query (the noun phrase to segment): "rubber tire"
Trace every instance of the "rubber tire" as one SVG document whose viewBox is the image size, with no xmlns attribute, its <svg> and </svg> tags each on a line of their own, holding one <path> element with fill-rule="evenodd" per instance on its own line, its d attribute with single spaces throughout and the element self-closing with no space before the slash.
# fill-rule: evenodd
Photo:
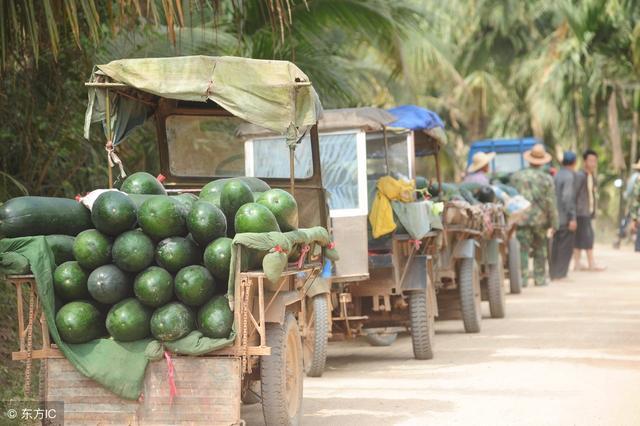
<svg viewBox="0 0 640 426">
<path fill-rule="evenodd" d="M 261 357 L 260 366 L 262 405 L 264 420 L 267 426 L 278 426 L 299 425 L 302 417 L 303 369 L 302 344 L 297 320 L 291 313 L 287 313 L 283 324 L 271 323 L 266 324 L 266 338 L 267 344 L 271 349 L 271 355 Z M 294 367 L 293 377 L 296 379 L 295 388 L 291 390 L 291 394 L 287 394 L 287 381 L 289 372 L 287 366 L 287 357 L 292 355 L 292 351 L 295 356 L 290 367 Z M 294 406 L 293 414 L 289 414 L 290 402 L 293 402 Z M 296 398 L 290 401 L 289 397 Z"/>
<path fill-rule="evenodd" d="M 414 358 L 420 360 L 427 360 L 433 358 L 433 344 L 435 335 L 434 328 L 434 316 L 429 309 L 427 291 L 418 291 L 409 293 L 410 329 L 411 334 Z"/>
<path fill-rule="evenodd" d="M 328 299 L 326 294 L 318 294 L 311 299 L 311 304 L 313 308 L 313 332 L 309 342 L 303 341 L 303 350 L 305 355 L 307 354 L 305 347 L 310 348 L 310 356 L 305 356 L 304 361 L 305 372 L 308 377 L 321 377 L 324 371 L 327 355 L 327 351 L 329 331 L 329 314 Z"/>
<path fill-rule="evenodd" d="M 390 346 L 397 340 L 398 333 L 367 333 L 366 338 L 367 342 L 372 346 L 377 347 L 383 347 Z"/>
<path fill-rule="evenodd" d="M 479 269 L 477 263 L 474 258 L 463 258 L 459 260 L 458 275 L 458 284 L 459 288 L 460 304 L 463 322 L 466 333 L 476 333 L 480 332 L 481 326 L 481 305 Z"/>
<path fill-rule="evenodd" d="M 521 267 L 520 248 L 520 244 L 516 237 L 512 237 L 508 243 L 508 263 L 510 287 L 510 294 L 520 294 L 522 290 L 522 274 Z"/>
<path fill-rule="evenodd" d="M 497 264 L 487 265 L 488 270 L 487 289 L 491 318 L 504 318 L 506 309 L 505 304 L 504 277 L 504 269 L 502 256 L 500 254 Z"/>
</svg>

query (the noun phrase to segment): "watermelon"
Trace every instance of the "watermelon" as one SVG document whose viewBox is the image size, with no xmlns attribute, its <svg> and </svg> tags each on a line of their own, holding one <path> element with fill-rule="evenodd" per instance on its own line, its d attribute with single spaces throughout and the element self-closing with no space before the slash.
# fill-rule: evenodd
<svg viewBox="0 0 640 426">
<path fill-rule="evenodd" d="M 260 194 L 257 199 L 257 203 L 263 205 L 269 209 L 274 215 L 282 232 L 292 231 L 298 229 L 298 209 L 296 200 L 291 194 L 281 189 L 275 188 Z"/>
<path fill-rule="evenodd" d="M 160 341 L 173 341 L 185 336 L 195 329 L 195 320 L 193 312 L 186 306 L 178 302 L 173 302 L 155 310 L 151 318 L 150 325 L 150 329 L 153 336 Z"/>
<path fill-rule="evenodd" d="M 248 185 L 239 180 L 229 180 L 222 188 L 220 198 L 220 206 L 227 219 L 227 235 L 231 237 L 235 235 L 234 224 L 235 226 L 234 220 L 237 211 L 245 204 L 253 202 L 253 195 Z"/>
<path fill-rule="evenodd" d="M 252 177 L 236 177 L 234 178 L 227 178 L 215 180 L 210 182 L 203 187 L 199 195 L 199 199 L 219 199 L 220 194 L 224 185 L 230 181 L 240 181 L 246 184 L 252 192 L 264 192 L 272 188 L 264 181 L 258 178 Z"/>
<path fill-rule="evenodd" d="M 229 238 L 223 237 L 215 240 L 207 246 L 204 252 L 204 264 L 214 277 L 218 283 L 227 283 L 229 278 L 232 244 L 232 240 Z"/>
<path fill-rule="evenodd" d="M 155 196 L 143 202 L 138 211 L 138 221 L 143 231 L 152 238 L 157 241 L 173 236 L 186 236 L 188 232 L 185 219 L 184 208 L 180 202 L 171 197 L 163 196 Z"/>
<path fill-rule="evenodd" d="M 150 335 L 150 322 L 152 314 L 151 309 L 145 306 L 134 298 L 127 298 L 114 305 L 109 311 L 106 318 L 106 327 L 110 335 L 116 340 L 125 342 L 143 339 Z"/>
<path fill-rule="evenodd" d="M 210 203 L 205 201 L 197 201 L 187 216 L 187 227 L 193 238 L 197 243 L 204 247 L 215 239 L 226 235 L 227 228 L 227 224 L 225 216 L 221 209 Z"/>
<path fill-rule="evenodd" d="M 100 337 L 104 334 L 104 327 L 101 314 L 97 308 L 91 303 L 84 301 L 72 301 L 59 309 L 55 317 L 55 323 L 62 340 L 68 343 L 74 344 L 85 343 Z"/>
<path fill-rule="evenodd" d="M 171 198 L 177 201 L 180 205 L 182 209 L 183 215 L 186 217 L 189 212 L 193 208 L 194 204 L 198 201 L 198 197 L 192 193 L 183 193 L 176 195 L 172 195 Z"/>
<path fill-rule="evenodd" d="M 198 330 L 204 335 L 211 338 L 228 338 L 231 332 L 233 321 L 233 314 L 229 307 L 229 303 L 226 296 L 216 296 L 199 309 L 197 317 Z"/>
<path fill-rule="evenodd" d="M 248 203 L 240 207 L 235 216 L 235 229 L 236 233 L 246 233 L 250 232 L 254 233 L 277 232 L 281 232 L 275 216 L 268 208 L 261 204 L 255 203 Z"/>
<path fill-rule="evenodd" d="M 114 263 L 122 270 L 128 272 L 138 272 L 149 266 L 154 261 L 154 245 L 150 238 L 142 232 L 138 230 L 134 230 L 125 232 L 116 238 L 112 248 L 112 255 Z"/>
<path fill-rule="evenodd" d="M 171 237 L 163 240 L 158 243 L 155 252 L 156 263 L 170 272 L 175 273 L 186 266 L 201 263 L 201 252 L 199 248 L 192 239 L 181 237 Z"/>
<path fill-rule="evenodd" d="M 83 299 L 88 299 L 90 295 L 87 288 L 88 273 L 75 261 L 68 261 L 63 263 L 55 269 L 53 276 L 54 289 L 56 294 L 63 300 L 68 301 Z"/>
<path fill-rule="evenodd" d="M 192 265 L 181 269 L 175 276 L 174 285 L 175 294 L 180 301 L 190 306 L 199 306 L 207 302 L 213 295 L 215 291 L 215 280 L 209 271 L 204 267 L 200 265 Z"/>
<path fill-rule="evenodd" d="M 135 225 L 137 220 L 136 207 L 133 201 L 124 193 L 117 191 L 106 191 L 99 195 L 92 205 L 91 214 L 92 221 L 97 230 L 105 234 L 111 236 L 116 236 L 125 231 L 132 229 Z"/>
<path fill-rule="evenodd" d="M 91 270 L 110 262 L 112 246 L 110 239 L 99 231 L 95 229 L 90 229 L 82 232 L 75 238 L 73 246 L 73 252 L 75 260 L 84 268 Z"/>
<path fill-rule="evenodd" d="M 127 297 L 131 294 L 131 277 L 116 266 L 110 264 L 101 266 L 96 269 L 89 275 L 87 284 L 88 290 L 92 297 L 98 302 L 106 304 L 113 304 Z"/>
<path fill-rule="evenodd" d="M 134 283 L 134 295 L 144 304 L 154 308 L 159 307 L 169 302 L 173 297 L 173 278 L 169 272 L 162 268 L 155 266 L 151 266 L 136 276 Z"/>
<path fill-rule="evenodd" d="M 75 200 L 62 198 L 30 196 L 12 198 L 0 206 L 0 238 L 9 237 L 9 238 L 40 235 L 62 234 L 75 236 L 81 231 L 92 228 L 90 212 L 85 206 Z"/>
<path fill-rule="evenodd" d="M 52 251 L 54 256 L 54 261 L 56 265 L 60 265 L 65 262 L 69 261 L 74 260 L 73 249 L 74 237 L 66 235 L 49 235 L 45 236 L 45 240 Z"/>
<path fill-rule="evenodd" d="M 166 191 L 163 185 L 151 174 L 144 172 L 137 172 L 128 176 L 122 184 L 120 190 L 129 194 L 143 194 L 166 195 Z"/>
</svg>

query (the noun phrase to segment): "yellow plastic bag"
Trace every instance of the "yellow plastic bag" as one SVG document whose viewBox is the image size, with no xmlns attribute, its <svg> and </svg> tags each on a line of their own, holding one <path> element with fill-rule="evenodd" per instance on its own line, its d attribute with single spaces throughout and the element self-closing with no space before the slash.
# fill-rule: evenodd
<svg viewBox="0 0 640 426">
<path fill-rule="evenodd" d="M 412 181 L 401 181 L 389 176 L 384 176 L 378 180 L 376 197 L 373 203 L 369 217 L 372 228 L 372 234 L 375 239 L 394 231 L 397 227 L 393 218 L 393 211 L 390 201 L 395 200 L 405 202 L 409 202 L 414 200 L 415 188 L 415 183 Z"/>
</svg>

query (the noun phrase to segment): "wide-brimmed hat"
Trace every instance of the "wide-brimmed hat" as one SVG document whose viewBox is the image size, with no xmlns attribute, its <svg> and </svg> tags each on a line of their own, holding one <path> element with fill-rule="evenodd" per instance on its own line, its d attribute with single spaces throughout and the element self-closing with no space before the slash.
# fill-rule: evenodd
<svg viewBox="0 0 640 426">
<path fill-rule="evenodd" d="M 467 170 L 469 173 L 473 173 L 481 169 L 487 165 L 495 157 L 496 153 L 494 152 L 487 153 L 483 152 L 478 152 L 473 155 L 472 159 L 472 163 L 468 166 Z"/>
<path fill-rule="evenodd" d="M 636 170 L 640 170 L 640 158 L 632 167 L 632 169 Z"/>
<path fill-rule="evenodd" d="M 543 144 L 535 144 L 532 148 L 524 153 L 524 158 L 529 164 L 538 165 L 543 165 L 549 163 L 552 159 L 551 154 L 547 153 Z"/>
</svg>

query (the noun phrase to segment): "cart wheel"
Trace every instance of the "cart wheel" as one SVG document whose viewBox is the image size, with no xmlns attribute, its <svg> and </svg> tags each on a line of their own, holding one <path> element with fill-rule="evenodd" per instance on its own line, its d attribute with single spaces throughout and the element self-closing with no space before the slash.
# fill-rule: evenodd
<svg viewBox="0 0 640 426">
<path fill-rule="evenodd" d="M 488 266 L 488 278 L 487 282 L 488 292 L 488 296 L 491 318 L 505 318 L 505 302 L 504 279 L 504 269 L 502 255 L 500 255 L 497 263 Z"/>
<path fill-rule="evenodd" d="M 520 244 L 516 237 L 512 237 L 508 243 L 508 266 L 509 270 L 510 292 L 512 294 L 520 294 L 522 289 L 522 275 L 521 271 L 520 248 Z"/>
<path fill-rule="evenodd" d="M 462 258 L 459 263 L 458 276 L 457 276 L 460 295 L 460 302 L 464 326 L 466 333 L 476 333 L 480 332 L 481 312 L 481 296 L 479 270 L 477 263 L 474 258 Z"/>
<path fill-rule="evenodd" d="M 366 339 L 371 346 L 380 347 L 390 346 L 394 343 L 397 338 L 398 334 L 396 333 L 386 333 L 372 332 L 366 334 Z"/>
<path fill-rule="evenodd" d="M 433 312 L 430 312 L 427 295 L 426 291 L 418 291 L 410 293 L 409 298 L 410 327 L 413 349 L 415 359 L 424 360 L 433 358 L 434 322 L 434 317 Z"/>
<path fill-rule="evenodd" d="M 266 324 L 266 335 L 267 345 L 271 347 L 271 355 L 261 357 L 260 363 L 261 387 L 263 414 L 266 425 L 298 425 L 301 419 L 302 411 L 303 374 L 302 347 L 297 321 L 291 313 L 286 313 L 284 324 Z"/>
<path fill-rule="evenodd" d="M 329 330 L 329 312 L 327 294 L 320 294 L 313 297 L 308 305 L 306 323 L 306 332 L 303 341 L 304 369 L 308 377 L 320 377 L 323 373 L 326 361 Z"/>
</svg>

